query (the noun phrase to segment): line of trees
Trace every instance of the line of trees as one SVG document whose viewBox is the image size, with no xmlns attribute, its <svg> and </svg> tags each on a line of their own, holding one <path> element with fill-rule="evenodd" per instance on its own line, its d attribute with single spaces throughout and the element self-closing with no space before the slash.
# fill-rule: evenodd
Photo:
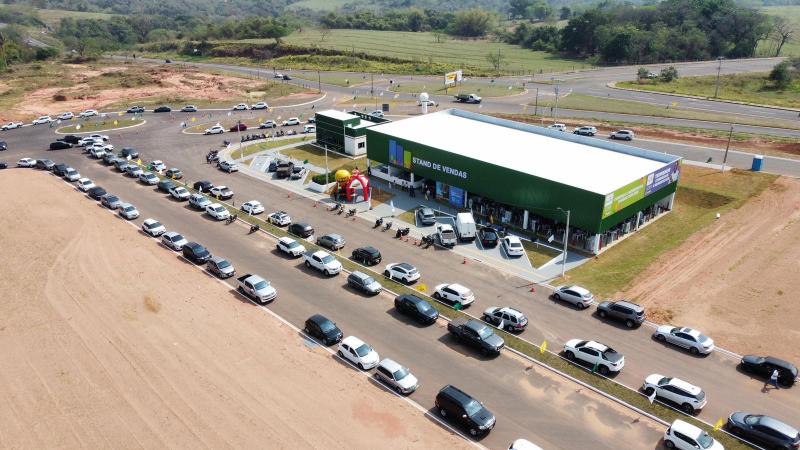
<svg viewBox="0 0 800 450">
<path fill-rule="evenodd" d="M 494 30 L 497 22 L 495 14 L 485 10 L 476 8 L 457 11 L 456 13 L 431 9 L 408 8 L 403 10 L 391 10 L 381 15 L 368 10 L 347 14 L 332 12 L 326 14 L 320 18 L 320 25 L 326 29 L 362 29 L 388 31 L 438 31 L 461 37 L 483 37 Z"/>
</svg>

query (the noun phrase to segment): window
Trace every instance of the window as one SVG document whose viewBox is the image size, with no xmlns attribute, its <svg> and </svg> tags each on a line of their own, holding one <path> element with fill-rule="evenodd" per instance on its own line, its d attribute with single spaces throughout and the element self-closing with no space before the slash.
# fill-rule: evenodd
<svg viewBox="0 0 800 450">
<path fill-rule="evenodd" d="M 357 146 L 357 148 L 359 148 L 360 149 L 365 147 L 365 142 L 359 142 Z"/>
<path fill-rule="evenodd" d="M 584 353 L 594 357 L 598 356 L 598 352 L 596 350 L 587 348 L 581 348 L 580 351 Z"/>
</svg>

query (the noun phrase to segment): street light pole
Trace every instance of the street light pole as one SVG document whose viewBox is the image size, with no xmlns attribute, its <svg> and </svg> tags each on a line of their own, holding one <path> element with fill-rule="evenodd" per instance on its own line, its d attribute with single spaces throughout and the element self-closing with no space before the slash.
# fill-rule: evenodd
<svg viewBox="0 0 800 450">
<path fill-rule="evenodd" d="M 329 183 L 329 176 L 328 157 L 328 153 L 327 144 L 324 145 L 325 153 L 325 167 L 326 183 L 326 187 Z"/>
<path fill-rule="evenodd" d="M 715 92 L 714 98 L 718 98 L 719 89 L 720 83 L 720 77 L 722 61 L 724 58 L 721 56 L 717 58 L 718 60 L 718 71 L 716 79 L 716 83 Z"/>
<path fill-rule="evenodd" d="M 318 72 L 318 93 L 321 93 L 321 77 L 319 69 Z"/>
<path fill-rule="evenodd" d="M 559 207 L 558 209 L 566 214 L 566 225 L 563 240 L 563 255 L 561 277 L 564 278 L 565 276 L 565 271 L 567 260 L 567 248 L 569 228 L 570 217 L 571 211 L 569 210 L 565 210 Z"/>
<path fill-rule="evenodd" d="M 553 113 L 552 115 L 553 123 L 555 123 L 557 116 L 557 112 L 559 96 L 559 89 L 560 85 L 559 84 L 561 80 L 553 78 L 550 79 L 556 83 L 555 90 L 555 103 Z"/>
<path fill-rule="evenodd" d="M 730 124 L 729 138 L 728 139 L 723 159 L 721 172 L 723 172 L 724 174 L 727 159 L 730 145 L 732 137 L 733 128 L 733 124 Z"/>
</svg>

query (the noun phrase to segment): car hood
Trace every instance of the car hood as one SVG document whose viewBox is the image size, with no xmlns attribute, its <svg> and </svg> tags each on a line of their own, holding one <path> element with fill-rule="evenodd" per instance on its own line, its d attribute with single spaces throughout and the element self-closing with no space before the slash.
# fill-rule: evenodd
<svg viewBox="0 0 800 450">
<path fill-rule="evenodd" d="M 492 334 L 492 335 L 488 337 L 483 341 L 492 347 L 495 348 L 499 348 L 503 346 L 504 342 L 503 338 L 496 334 Z"/>
<path fill-rule="evenodd" d="M 674 327 L 670 325 L 659 325 L 656 331 L 659 333 L 666 334 L 670 334 L 671 331 Z"/>
<path fill-rule="evenodd" d="M 395 382 L 398 384 L 398 385 L 405 389 L 408 389 L 417 385 L 418 384 L 418 380 L 413 374 L 409 373 L 407 376 L 400 380 Z"/>
<path fill-rule="evenodd" d="M 481 409 L 471 416 L 471 419 L 477 424 L 481 426 L 487 426 L 494 422 L 495 418 L 493 414 L 487 409 L 481 406 Z"/>
<path fill-rule="evenodd" d="M 276 292 L 275 288 L 270 285 L 262 289 L 257 290 L 256 292 L 258 295 L 265 296 L 270 295 Z"/>
<path fill-rule="evenodd" d="M 233 273 L 235 270 L 235 268 L 231 265 L 228 266 L 223 268 L 219 268 L 219 271 L 224 274 L 226 274 Z"/>
<path fill-rule="evenodd" d="M 375 281 L 365 286 L 365 289 L 371 292 L 379 292 L 382 288 L 381 284 L 379 282 Z"/>
<path fill-rule="evenodd" d="M 337 327 L 335 327 L 335 328 L 327 332 L 323 333 L 326 339 L 333 339 L 340 340 L 343 335 L 342 331 Z"/>
<path fill-rule="evenodd" d="M 663 375 L 659 374 L 652 374 L 648 376 L 647 376 L 644 383 L 649 384 L 654 386 L 658 386 L 659 381 L 664 377 Z"/>
</svg>

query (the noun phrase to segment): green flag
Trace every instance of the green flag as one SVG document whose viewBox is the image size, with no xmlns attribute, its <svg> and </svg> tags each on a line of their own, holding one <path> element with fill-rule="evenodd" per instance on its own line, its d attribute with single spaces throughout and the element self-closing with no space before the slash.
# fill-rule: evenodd
<svg viewBox="0 0 800 450">
<path fill-rule="evenodd" d="M 593 374 L 597 372 L 599 366 L 599 362 L 596 362 L 593 367 L 592 370 L 592 372 Z"/>
</svg>

